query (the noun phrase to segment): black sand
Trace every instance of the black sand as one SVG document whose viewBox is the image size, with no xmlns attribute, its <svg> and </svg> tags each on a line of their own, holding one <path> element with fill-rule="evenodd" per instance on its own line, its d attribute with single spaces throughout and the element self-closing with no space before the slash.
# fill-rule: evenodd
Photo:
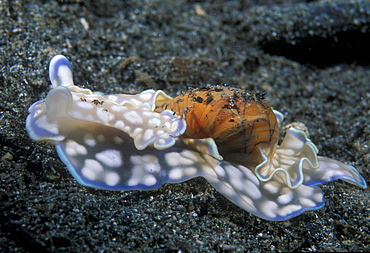
<svg viewBox="0 0 370 253">
<path fill-rule="evenodd" d="M 33 103 L 44 98 L 49 90 L 48 61 L 56 54 L 64 54 L 70 61 L 74 70 L 74 80 L 77 85 L 106 93 L 139 92 L 149 88 L 162 89 L 174 96 L 190 87 L 227 83 L 240 88 L 267 93 L 266 97 L 270 105 L 284 113 L 286 124 L 298 121 L 305 123 L 309 130 L 310 137 L 320 150 L 320 154 L 354 165 L 369 183 L 370 140 L 370 3 L 366 1 L 282 1 L 278 0 L 254 1 L 158 1 L 133 0 L 129 1 L 88 1 L 70 0 L 48 1 L 0 0 L 0 96 L 1 100 L 0 123 L 0 252 L 115 252 L 154 252 L 290 251 L 370 251 L 369 220 L 369 192 L 341 181 L 326 184 L 321 187 L 325 192 L 326 206 L 318 211 L 311 211 L 285 222 L 269 222 L 253 216 L 230 203 L 201 178 L 175 185 L 166 185 L 154 191 L 109 192 L 85 188 L 77 184 L 58 157 L 52 144 L 34 143 L 28 136 L 24 127 L 28 107 Z"/>
</svg>

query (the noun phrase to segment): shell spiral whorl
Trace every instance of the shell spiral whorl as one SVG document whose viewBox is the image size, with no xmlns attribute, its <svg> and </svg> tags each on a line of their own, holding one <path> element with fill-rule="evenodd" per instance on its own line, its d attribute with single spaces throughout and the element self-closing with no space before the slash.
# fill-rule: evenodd
<svg viewBox="0 0 370 253">
<path fill-rule="evenodd" d="M 279 134 L 279 129 L 277 120 L 273 111 L 263 100 L 263 95 L 250 93 L 240 89 L 226 86 L 212 86 L 204 88 L 194 89 L 176 97 L 169 101 L 157 106 L 157 111 L 168 109 L 185 118 L 187 127 L 183 137 L 196 139 L 209 138 L 213 138 L 218 146 L 218 150 L 225 160 L 234 161 L 241 161 L 245 164 L 258 164 L 262 159 L 259 148 L 264 149 L 267 156 L 274 151 L 276 146 Z"/>
</svg>

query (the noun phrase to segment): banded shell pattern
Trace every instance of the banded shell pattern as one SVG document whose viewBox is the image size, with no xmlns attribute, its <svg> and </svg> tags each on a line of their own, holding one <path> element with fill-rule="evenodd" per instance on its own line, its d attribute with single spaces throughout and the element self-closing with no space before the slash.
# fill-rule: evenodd
<svg viewBox="0 0 370 253">
<path fill-rule="evenodd" d="M 193 89 L 166 102 L 157 106 L 156 111 L 161 112 L 167 108 L 185 119 L 187 127 L 183 137 L 194 139 L 212 138 L 216 142 L 220 155 L 226 160 L 254 166 L 262 162 L 263 158 L 260 155 L 259 147 L 265 151 L 267 156 L 275 150 L 279 134 L 279 126 L 275 115 L 272 109 L 264 102 L 262 94 L 253 94 L 240 89 L 226 86 L 210 86 L 205 88 Z"/>
</svg>

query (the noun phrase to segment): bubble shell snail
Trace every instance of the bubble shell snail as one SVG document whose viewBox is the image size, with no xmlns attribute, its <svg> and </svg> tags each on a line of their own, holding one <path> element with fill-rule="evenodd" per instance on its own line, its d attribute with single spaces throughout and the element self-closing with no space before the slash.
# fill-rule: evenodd
<svg viewBox="0 0 370 253">
<path fill-rule="evenodd" d="M 177 115 L 183 116 L 187 124 L 187 128 L 183 136 L 186 138 L 201 139 L 206 138 L 212 138 L 217 145 L 220 155 L 227 161 L 239 162 L 248 165 L 256 165 L 262 162 L 259 148 L 264 149 L 267 156 L 274 152 L 277 142 L 279 134 L 279 128 L 277 119 L 273 111 L 263 100 L 263 96 L 259 94 L 252 94 L 240 89 L 226 86 L 210 86 L 205 88 L 193 89 L 158 106 L 155 110 L 159 112 L 165 109 L 170 109 Z"/>
<path fill-rule="evenodd" d="M 161 91 L 147 90 L 135 95 L 125 94 L 116 94 L 104 95 L 74 85 L 70 63 L 63 55 L 57 55 L 50 61 L 49 74 L 53 88 L 44 99 L 34 103 L 29 109 L 26 126 L 29 136 L 36 141 L 48 141 L 55 144 L 59 156 L 77 182 L 84 186 L 108 190 L 148 190 L 157 188 L 166 183 L 179 183 L 201 175 L 218 191 L 237 206 L 262 218 L 274 221 L 287 220 L 309 210 L 319 209 L 324 206 L 323 191 L 316 185 L 340 179 L 365 189 L 368 185 L 355 168 L 335 160 L 317 155 L 318 150 L 304 132 L 293 127 L 288 130 L 280 145 L 277 144 L 279 125 L 283 119 L 280 113 L 271 109 L 263 100 L 261 96 L 249 93 L 236 88 L 214 86 L 201 89 L 194 89 L 174 98 Z"/>
</svg>

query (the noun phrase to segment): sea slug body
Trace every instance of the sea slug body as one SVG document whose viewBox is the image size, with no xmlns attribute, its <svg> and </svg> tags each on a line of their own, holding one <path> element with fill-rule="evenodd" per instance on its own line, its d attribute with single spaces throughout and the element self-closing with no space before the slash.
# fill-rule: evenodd
<svg viewBox="0 0 370 253">
<path fill-rule="evenodd" d="M 324 206 L 323 191 L 315 185 L 341 179 L 365 189 L 368 185 L 355 168 L 335 160 L 317 155 L 318 150 L 304 132 L 293 127 L 288 130 L 282 142 L 278 146 L 279 126 L 283 118 L 280 112 L 272 110 L 264 101 L 262 95 L 249 93 L 239 89 L 226 86 L 213 86 L 191 90 L 173 99 L 163 91 L 148 90 L 135 95 L 125 94 L 104 95 L 74 86 L 71 65 L 63 55 L 57 55 L 50 61 L 49 74 L 53 88 L 44 99 L 33 104 L 29 109 L 26 125 L 29 136 L 36 141 L 47 141 L 55 143 L 58 154 L 76 180 L 82 185 L 95 188 L 111 190 L 148 190 L 157 188 L 166 183 L 179 183 L 195 177 L 202 176 L 223 195 L 232 202 L 243 209 L 267 220 L 278 221 L 290 219 L 308 210 L 318 209 Z"/>
</svg>

